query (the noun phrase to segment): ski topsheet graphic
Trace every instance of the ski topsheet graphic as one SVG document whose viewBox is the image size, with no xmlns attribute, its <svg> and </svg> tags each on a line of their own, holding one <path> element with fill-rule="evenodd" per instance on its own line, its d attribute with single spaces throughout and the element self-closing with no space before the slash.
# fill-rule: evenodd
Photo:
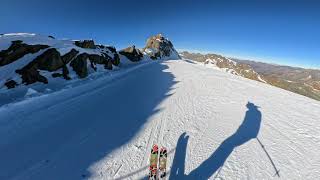
<svg viewBox="0 0 320 180">
<path fill-rule="evenodd" d="M 159 174 L 160 178 L 165 178 L 166 174 L 166 170 L 167 156 L 167 149 L 164 147 L 163 146 L 160 150 L 159 163 Z"/>
<path fill-rule="evenodd" d="M 158 147 L 157 145 L 153 145 L 152 149 L 151 150 L 150 160 L 149 171 L 149 179 L 152 180 L 157 180 L 157 171 L 158 155 Z"/>
<path fill-rule="evenodd" d="M 149 179 L 152 180 L 164 179 L 166 177 L 166 173 L 167 155 L 167 150 L 165 147 L 161 147 L 159 156 L 159 149 L 158 145 L 154 144 L 151 150 L 150 160 L 149 171 Z"/>
</svg>

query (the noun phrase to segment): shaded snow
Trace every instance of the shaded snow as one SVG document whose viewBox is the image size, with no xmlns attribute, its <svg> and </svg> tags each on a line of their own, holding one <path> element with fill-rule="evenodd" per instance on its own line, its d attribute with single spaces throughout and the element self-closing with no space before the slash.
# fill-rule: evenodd
<svg viewBox="0 0 320 180">
<path fill-rule="evenodd" d="M 25 97 L 33 96 L 39 93 L 35 90 L 31 88 L 28 88 L 27 93 L 26 92 Z"/>
</svg>

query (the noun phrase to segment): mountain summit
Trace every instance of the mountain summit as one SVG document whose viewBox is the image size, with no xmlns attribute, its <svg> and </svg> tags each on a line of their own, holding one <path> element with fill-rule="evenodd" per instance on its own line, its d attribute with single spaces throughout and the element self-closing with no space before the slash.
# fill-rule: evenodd
<svg viewBox="0 0 320 180">
<path fill-rule="evenodd" d="M 178 53 L 174 48 L 173 45 L 170 40 L 166 38 L 161 34 L 158 34 L 149 38 L 148 39 L 146 45 L 143 51 L 147 53 L 153 59 L 165 58 L 174 59 L 180 59 L 180 57 Z"/>
</svg>

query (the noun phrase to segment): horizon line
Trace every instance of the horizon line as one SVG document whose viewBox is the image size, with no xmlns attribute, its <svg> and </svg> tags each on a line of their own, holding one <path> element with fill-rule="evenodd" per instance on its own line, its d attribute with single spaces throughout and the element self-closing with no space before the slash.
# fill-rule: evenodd
<svg viewBox="0 0 320 180">
<path fill-rule="evenodd" d="M 221 55 L 228 58 L 232 58 L 234 59 L 251 61 L 263 63 L 280 66 L 287 66 L 295 68 L 300 68 L 314 70 L 320 70 L 320 66 L 310 66 L 294 64 L 281 62 L 274 62 L 278 60 L 269 60 L 269 61 L 263 58 L 264 59 L 257 57 L 245 57 L 238 55 L 227 55 L 227 53 L 219 52 L 220 51 L 205 50 L 191 49 L 177 48 L 177 52 L 181 52 L 185 51 L 193 53 L 198 53 L 203 55 L 210 54 L 216 54 Z"/>
</svg>

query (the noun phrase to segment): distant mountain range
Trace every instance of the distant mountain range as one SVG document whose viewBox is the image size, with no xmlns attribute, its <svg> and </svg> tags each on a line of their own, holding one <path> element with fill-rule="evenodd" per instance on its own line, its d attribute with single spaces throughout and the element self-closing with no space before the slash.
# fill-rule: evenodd
<svg viewBox="0 0 320 180">
<path fill-rule="evenodd" d="M 213 68 L 218 68 L 224 71 L 247 78 L 269 84 L 292 92 L 312 98 L 316 100 L 320 100 L 320 70 L 312 69 L 307 69 L 295 67 L 285 66 L 265 63 L 248 60 L 244 60 L 232 58 L 228 58 L 217 54 L 208 54 L 192 53 L 184 51 L 179 54 L 186 59 L 190 59 L 195 61 L 204 63 L 204 64 Z"/>
</svg>

